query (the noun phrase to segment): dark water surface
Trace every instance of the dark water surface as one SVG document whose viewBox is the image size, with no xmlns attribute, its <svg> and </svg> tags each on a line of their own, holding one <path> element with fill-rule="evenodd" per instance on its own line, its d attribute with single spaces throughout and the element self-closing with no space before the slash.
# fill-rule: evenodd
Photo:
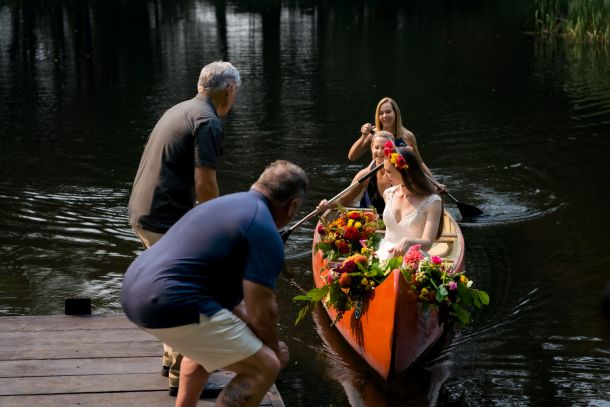
<svg viewBox="0 0 610 407">
<path fill-rule="evenodd" d="M 363 122 L 372 121 L 376 102 L 385 95 L 398 100 L 406 127 L 416 133 L 425 161 L 457 198 L 481 207 L 487 214 L 475 222 L 461 223 L 467 244 L 467 270 L 478 286 L 488 291 L 493 303 L 432 358 L 391 384 L 382 384 L 343 343 L 320 312 L 294 328 L 297 307 L 290 298 L 312 286 L 310 265 L 311 223 L 293 233 L 288 243 L 287 273 L 280 281 L 281 333 L 292 350 L 292 361 L 277 383 L 287 406 L 352 406 L 434 405 L 445 389 L 472 405 L 610 406 L 610 333 L 599 311 L 602 292 L 609 279 L 609 251 L 610 63 L 609 48 L 543 42 L 530 35 L 533 11 L 527 2 L 422 2 L 399 5 L 392 2 L 336 2 L 104 1 L 1 1 L 0 7 L 0 315 L 61 314 L 65 296 L 91 296 L 96 313 L 121 311 L 118 297 L 123 272 L 141 249 L 127 224 L 126 207 L 132 182 L 147 135 L 165 109 L 194 95 L 198 72 L 203 64 L 224 57 L 240 68 L 243 84 L 236 106 L 227 123 L 225 151 L 219 171 L 221 194 L 247 189 L 268 162 L 280 157 L 302 164 L 312 179 L 312 190 L 301 216 L 312 210 L 318 201 L 342 190 L 365 162 L 348 163 L 346 153 Z"/>
</svg>

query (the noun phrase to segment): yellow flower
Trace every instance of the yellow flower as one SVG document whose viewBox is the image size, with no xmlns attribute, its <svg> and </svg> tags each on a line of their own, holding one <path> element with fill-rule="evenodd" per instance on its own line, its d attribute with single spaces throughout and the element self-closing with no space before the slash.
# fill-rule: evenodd
<svg viewBox="0 0 610 407">
<path fill-rule="evenodd" d="M 361 283 L 363 286 L 367 286 L 368 284 L 368 280 L 365 276 L 363 279 L 362 277 Z"/>
<path fill-rule="evenodd" d="M 349 219 L 347 223 L 348 224 L 346 225 L 351 227 L 352 226 L 354 221 L 352 220 L 354 219 Z"/>
<path fill-rule="evenodd" d="M 420 297 L 424 297 L 428 295 L 429 292 L 427 288 L 423 288 L 420 293 Z"/>
<path fill-rule="evenodd" d="M 396 164 L 397 159 L 398 155 L 399 154 L 395 152 L 391 154 L 390 159 L 391 163 Z"/>
<path fill-rule="evenodd" d="M 354 225 L 354 227 L 359 228 L 361 228 L 362 224 L 361 222 L 356 222 Z"/>
<path fill-rule="evenodd" d="M 361 250 L 361 254 L 365 255 L 365 256 L 369 255 L 372 251 L 371 249 L 364 247 L 362 247 Z"/>
<path fill-rule="evenodd" d="M 468 283 L 468 281 L 469 281 L 467 277 L 463 275 L 461 275 L 460 278 L 460 282 L 464 284 Z"/>
</svg>

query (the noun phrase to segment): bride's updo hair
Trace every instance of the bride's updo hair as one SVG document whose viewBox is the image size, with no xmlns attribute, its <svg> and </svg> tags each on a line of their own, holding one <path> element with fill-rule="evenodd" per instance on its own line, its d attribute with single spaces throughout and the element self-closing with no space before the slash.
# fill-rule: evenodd
<svg viewBox="0 0 610 407">
<path fill-rule="evenodd" d="M 399 147 L 395 149 L 402 155 L 405 160 L 408 167 L 399 171 L 401 175 L 404 184 L 409 191 L 413 193 L 428 195 L 437 193 L 435 186 L 424 172 L 420 163 L 412 150 L 407 147 Z M 436 239 L 441 237 L 443 230 L 443 218 L 444 208 L 442 205 L 441 218 L 439 222 L 439 227 L 437 232 Z"/>
</svg>

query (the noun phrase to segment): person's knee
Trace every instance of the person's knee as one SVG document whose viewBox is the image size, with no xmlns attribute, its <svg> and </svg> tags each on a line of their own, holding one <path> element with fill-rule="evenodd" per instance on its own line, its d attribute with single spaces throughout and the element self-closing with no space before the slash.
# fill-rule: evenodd
<svg viewBox="0 0 610 407">
<path fill-rule="evenodd" d="M 258 365 L 255 371 L 264 381 L 274 382 L 279 374 L 281 367 L 280 361 L 276 354 L 269 348 L 265 346 L 258 353 Z"/>
<path fill-rule="evenodd" d="M 188 358 L 184 357 L 185 358 L 181 358 L 181 367 L 180 372 L 181 376 L 193 376 L 193 375 L 197 376 L 204 375 L 207 373 L 203 366 L 196 362 Z"/>
<path fill-rule="evenodd" d="M 268 346 L 263 346 L 261 349 L 251 356 L 237 363 L 224 367 L 228 370 L 233 371 L 257 386 L 268 386 L 273 383 L 279 374 L 281 368 L 281 364 L 277 355 Z"/>
</svg>

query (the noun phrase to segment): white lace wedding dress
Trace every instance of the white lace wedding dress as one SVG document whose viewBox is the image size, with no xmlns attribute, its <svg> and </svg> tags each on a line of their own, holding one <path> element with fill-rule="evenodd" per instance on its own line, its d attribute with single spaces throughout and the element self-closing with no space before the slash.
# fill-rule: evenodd
<svg viewBox="0 0 610 407">
<path fill-rule="evenodd" d="M 381 261 L 388 259 L 390 250 L 397 245 L 399 241 L 405 237 L 410 237 L 420 239 L 424 230 L 427 217 L 428 208 L 431 203 L 441 200 L 440 196 L 436 194 L 429 195 L 422 200 L 413 211 L 403 217 L 397 222 L 393 213 L 393 207 L 394 197 L 400 186 L 395 186 L 385 190 L 384 193 L 386 204 L 383 214 L 383 220 L 386 228 L 385 237 L 381 240 L 377 254 Z"/>
</svg>

